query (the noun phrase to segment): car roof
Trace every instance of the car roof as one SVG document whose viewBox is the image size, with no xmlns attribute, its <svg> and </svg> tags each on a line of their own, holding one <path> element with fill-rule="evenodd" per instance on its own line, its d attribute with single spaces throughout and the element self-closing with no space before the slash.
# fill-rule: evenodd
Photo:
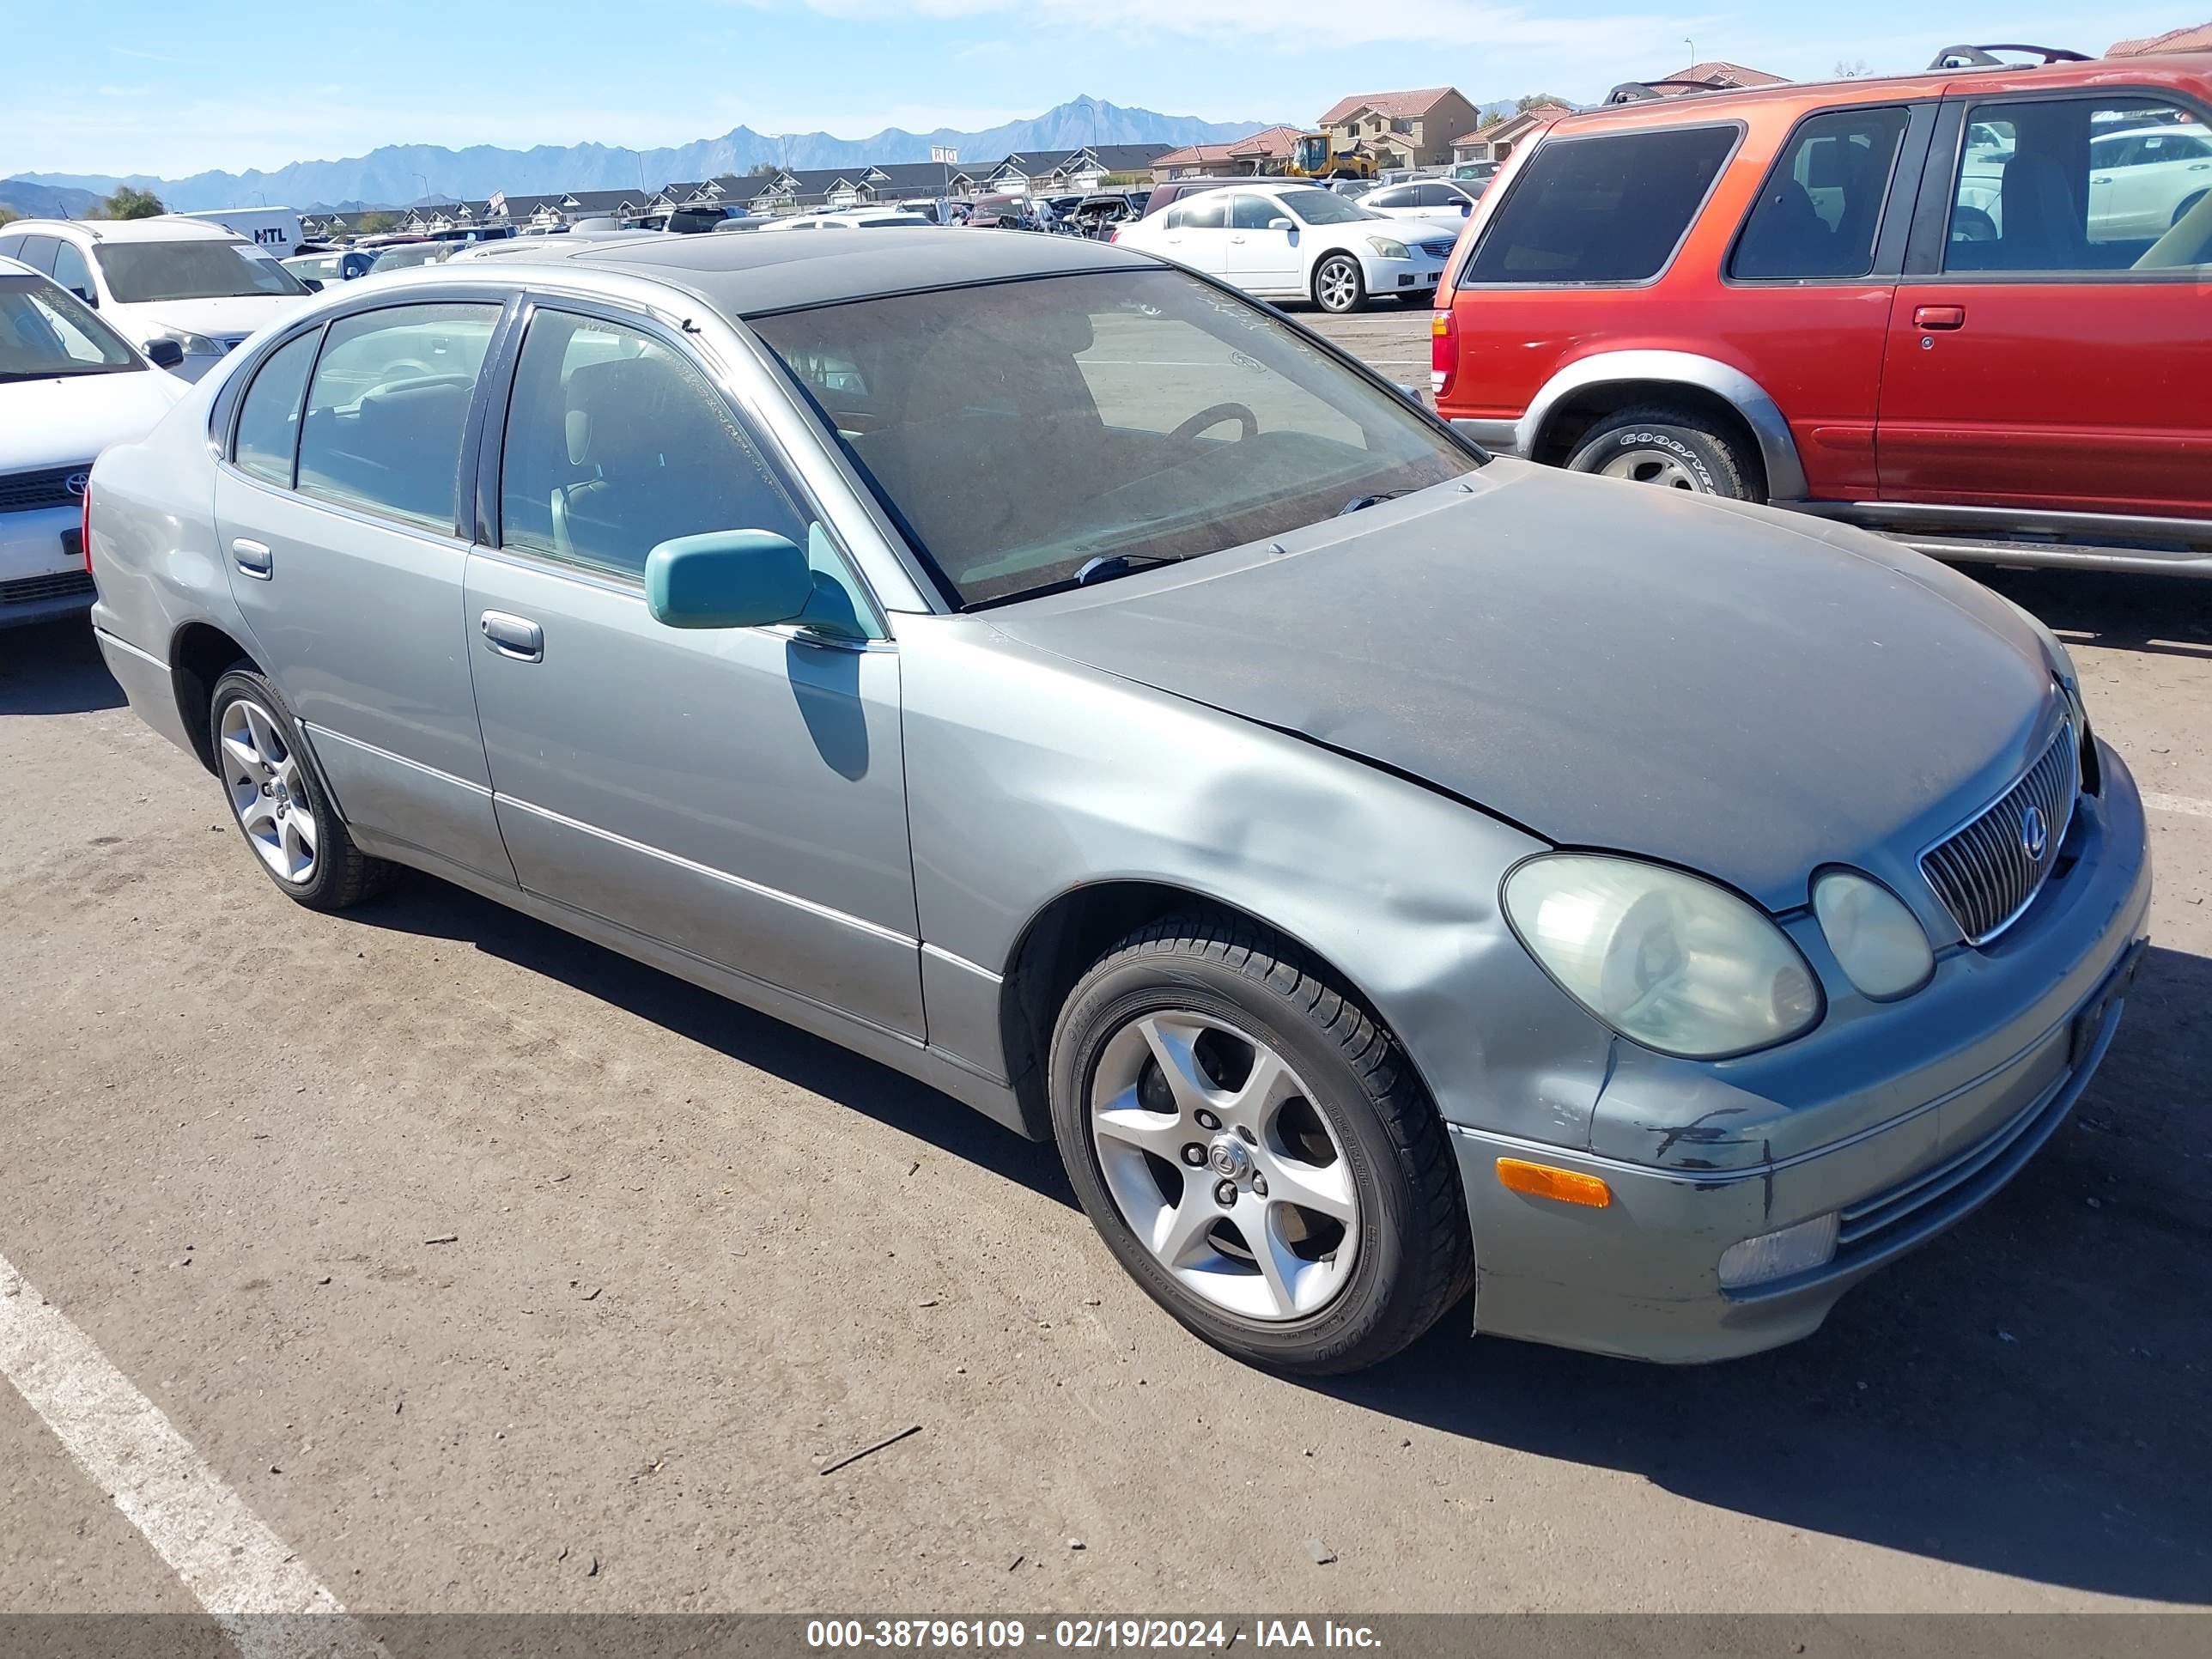
<svg viewBox="0 0 2212 1659">
<path fill-rule="evenodd" d="M 1792 119 L 1807 111 L 1949 95 L 1988 97 L 2011 94 L 2185 88 L 2202 96 L 2212 88 L 2212 52 L 2187 52 L 2132 58 L 1923 70 L 1906 74 L 1698 92 L 1607 105 L 1561 117 L 1540 131 L 1547 137 L 1653 126 L 1681 126 L 1753 117 Z"/>
<path fill-rule="evenodd" d="M 73 232 L 102 242 L 205 240 L 247 245 L 246 240 L 218 223 L 167 215 L 128 221 L 25 219 L 11 222 L 10 231 L 49 234 Z"/>
<path fill-rule="evenodd" d="M 697 294 L 728 316 L 744 317 L 921 289 L 1096 270 L 1155 268 L 1162 262 L 1131 250 L 1081 238 L 927 228 L 857 228 L 836 239 L 792 236 L 696 236 L 658 238 L 648 243 L 603 244 L 571 252 L 568 262 L 665 281 Z"/>
</svg>

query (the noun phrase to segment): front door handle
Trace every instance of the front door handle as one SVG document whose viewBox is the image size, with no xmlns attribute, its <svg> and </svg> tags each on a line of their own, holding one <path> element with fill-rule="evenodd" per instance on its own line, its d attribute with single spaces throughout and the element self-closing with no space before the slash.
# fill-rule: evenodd
<svg viewBox="0 0 2212 1659">
<path fill-rule="evenodd" d="M 537 662 L 543 660 L 543 635 L 541 626 L 527 619 L 499 611 L 487 611 L 480 616 L 480 628 L 490 648 L 501 654 L 522 661 Z"/>
<path fill-rule="evenodd" d="M 1927 331 L 1961 330 L 1966 317 L 1964 306 L 1945 305 L 1926 305 L 1917 307 L 1913 314 L 1913 325 L 1917 329 Z"/>
<path fill-rule="evenodd" d="M 241 572 L 258 580 L 270 580 L 273 574 L 273 556 L 268 545 L 246 538 L 235 538 L 232 544 L 234 563 Z"/>
</svg>

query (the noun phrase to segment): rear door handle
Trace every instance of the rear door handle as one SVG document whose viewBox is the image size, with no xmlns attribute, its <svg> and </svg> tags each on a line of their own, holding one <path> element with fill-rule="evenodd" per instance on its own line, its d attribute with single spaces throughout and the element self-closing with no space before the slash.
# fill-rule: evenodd
<svg viewBox="0 0 2212 1659">
<path fill-rule="evenodd" d="M 490 648 L 501 654 L 522 661 L 536 662 L 543 660 L 543 635 L 541 626 L 527 619 L 499 611 L 488 611 L 481 614 L 480 628 Z"/>
<path fill-rule="evenodd" d="M 1918 306 L 1912 315 L 1915 328 L 1929 331 L 1958 330 L 1962 328 L 1966 319 L 1964 306 L 1940 305 Z"/>
<path fill-rule="evenodd" d="M 232 544 L 234 563 L 241 572 L 258 580 L 270 580 L 273 574 L 273 556 L 268 545 L 246 538 L 235 538 Z"/>
</svg>

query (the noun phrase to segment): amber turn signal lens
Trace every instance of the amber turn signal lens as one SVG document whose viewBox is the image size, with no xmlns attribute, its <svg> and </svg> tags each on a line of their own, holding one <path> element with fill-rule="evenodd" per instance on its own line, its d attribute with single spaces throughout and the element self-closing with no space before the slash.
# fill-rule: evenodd
<svg viewBox="0 0 2212 1659">
<path fill-rule="evenodd" d="M 1499 1158 L 1496 1162 L 1496 1172 L 1500 1183 L 1510 1190 L 1566 1203 L 1599 1208 L 1609 1206 L 1612 1196 L 1607 1182 L 1596 1176 L 1510 1158 Z"/>
</svg>

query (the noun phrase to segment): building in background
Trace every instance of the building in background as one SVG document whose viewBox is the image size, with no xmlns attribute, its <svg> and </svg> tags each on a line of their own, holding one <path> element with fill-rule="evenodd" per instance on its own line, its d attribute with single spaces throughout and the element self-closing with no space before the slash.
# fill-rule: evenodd
<svg viewBox="0 0 2212 1659">
<path fill-rule="evenodd" d="M 1451 161 L 1455 136 L 1473 131 L 1480 118 L 1477 107 L 1455 88 L 1441 88 L 1360 94 L 1341 100 L 1322 117 L 1319 127 L 1329 136 L 1331 155 L 1362 155 L 1371 161 L 1375 169 L 1440 167 Z"/>
</svg>

